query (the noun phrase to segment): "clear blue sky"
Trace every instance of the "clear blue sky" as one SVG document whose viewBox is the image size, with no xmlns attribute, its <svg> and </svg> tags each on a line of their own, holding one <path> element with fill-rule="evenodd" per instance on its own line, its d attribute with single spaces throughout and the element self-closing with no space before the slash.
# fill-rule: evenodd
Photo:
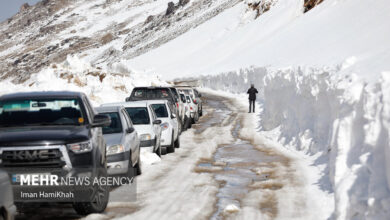
<svg viewBox="0 0 390 220">
<path fill-rule="evenodd" d="M 25 3 L 29 3 L 29 5 L 33 5 L 41 0 L 0 0 L 0 22 L 1 22 L 11 17 L 19 11 L 20 6 L 24 4 Z"/>
</svg>

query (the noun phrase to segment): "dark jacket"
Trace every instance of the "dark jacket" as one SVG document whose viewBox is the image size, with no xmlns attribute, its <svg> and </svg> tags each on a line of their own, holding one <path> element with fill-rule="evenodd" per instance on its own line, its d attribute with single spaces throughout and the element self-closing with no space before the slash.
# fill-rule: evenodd
<svg viewBox="0 0 390 220">
<path fill-rule="evenodd" d="M 253 87 L 251 87 L 247 92 L 248 95 L 249 93 L 249 100 L 256 100 L 256 93 L 258 93 L 257 89 Z"/>
</svg>

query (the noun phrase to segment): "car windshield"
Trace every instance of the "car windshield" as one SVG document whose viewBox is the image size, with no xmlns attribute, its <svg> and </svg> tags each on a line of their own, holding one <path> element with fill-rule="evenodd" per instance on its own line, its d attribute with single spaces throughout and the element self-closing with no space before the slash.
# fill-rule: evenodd
<svg viewBox="0 0 390 220">
<path fill-rule="evenodd" d="M 119 113 L 115 112 L 110 112 L 112 113 L 102 113 L 102 115 L 106 115 L 110 117 L 111 119 L 111 123 L 109 126 L 105 127 L 103 127 L 103 134 L 109 134 L 118 133 L 122 133 L 122 124 L 120 118 Z"/>
<path fill-rule="evenodd" d="M 134 100 L 138 100 L 157 99 L 170 99 L 172 98 L 170 94 L 170 92 L 168 88 L 154 89 L 149 89 L 145 88 L 147 89 L 135 89 L 132 94 L 131 99 Z"/>
<path fill-rule="evenodd" d="M 131 108 L 126 108 L 126 110 L 128 113 L 134 125 L 149 124 L 150 124 L 150 121 L 148 111 L 146 107 L 129 107 Z"/>
<path fill-rule="evenodd" d="M 152 104 L 152 107 L 154 111 L 158 118 L 164 118 L 168 117 L 168 112 L 165 104 Z"/>
<path fill-rule="evenodd" d="M 0 101 L 0 127 L 9 127 L 28 126 L 73 125 L 77 126 L 85 124 L 85 118 L 80 107 L 80 102 L 76 99 L 25 99 L 19 100 L 12 100 Z"/>
</svg>

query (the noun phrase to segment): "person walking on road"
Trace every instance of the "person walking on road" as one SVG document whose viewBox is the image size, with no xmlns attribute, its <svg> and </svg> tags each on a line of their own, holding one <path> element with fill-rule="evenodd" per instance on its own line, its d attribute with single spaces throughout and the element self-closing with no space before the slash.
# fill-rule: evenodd
<svg viewBox="0 0 390 220">
<path fill-rule="evenodd" d="M 251 113 L 252 107 L 253 105 L 253 114 L 255 111 L 255 107 L 256 95 L 258 92 L 256 88 L 255 89 L 254 84 L 251 84 L 251 88 L 248 89 L 247 94 L 249 94 L 249 113 Z"/>
</svg>

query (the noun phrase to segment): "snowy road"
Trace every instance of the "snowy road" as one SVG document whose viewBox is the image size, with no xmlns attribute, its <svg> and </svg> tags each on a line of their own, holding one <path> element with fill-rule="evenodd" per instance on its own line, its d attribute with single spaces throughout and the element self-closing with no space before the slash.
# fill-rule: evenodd
<svg viewBox="0 0 390 220">
<path fill-rule="evenodd" d="M 152 161 L 150 155 L 143 154 L 143 159 L 147 158 L 149 164 L 142 164 L 143 174 L 136 179 L 137 200 L 124 202 L 126 196 L 131 197 L 131 193 L 121 187 L 112 191 L 109 205 L 105 213 L 90 215 L 86 219 L 109 219 L 113 218 L 128 219 L 251 219 L 297 218 L 305 216 L 305 194 L 302 183 L 299 179 L 290 159 L 269 148 L 252 144 L 253 140 L 247 137 L 251 125 L 252 115 L 247 113 L 245 108 L 234 100 L 209 94 L 204 94 L 204 115 L 194 127 L 181 135 L 181 148 L 177 149 L 175 153 L 163 156 L 161 160 Z M 35 211 L 39 215 L 25 216 L 29 219 L 42 219 L 43 212 L 48 219 L 61 216 L 65 219 L 80 218 L 72 210 L 65 207 L 60 209 L 43 208 Z M 283 207 L 282 213 L 279 207 Z"/>
</svg>

